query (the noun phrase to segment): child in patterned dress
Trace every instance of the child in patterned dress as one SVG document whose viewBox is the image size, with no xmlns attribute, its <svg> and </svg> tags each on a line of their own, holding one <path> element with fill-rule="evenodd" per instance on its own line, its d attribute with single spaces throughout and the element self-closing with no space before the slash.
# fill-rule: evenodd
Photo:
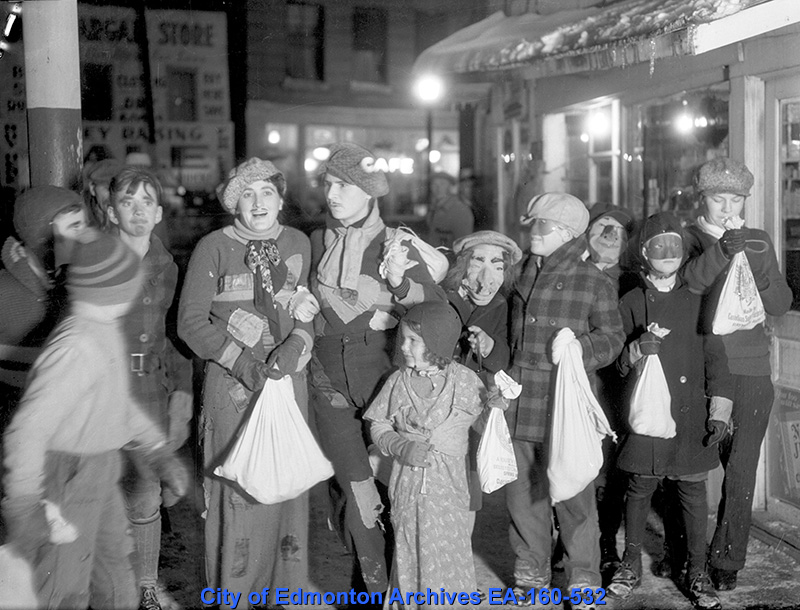
<svg viewBox="0 0 800 610">
<path fill-rule="evenodd" d="M 395 555 L 388 602 L 397 602 L 400 594 L 405 608 L 416 608 L 421 602 L 408 594 L 430 590 L 439 597 L 425 600 L 426 605 L 455 606 L 455 600 L 446 598 L 441 590 L 450 594 L 477 591 L 471 544 L 467 456 L 468 430 L 483 408 L 485 389 L 477 374 L 451 359 L 461 331 L 461 319 L 450 305 L 440 302 L 425 302 L 411 308 L 403 318 L 400 328 L 400 351 L 405 364 L 390 376 L 363 417 L 371 422 L 372 439 L 384 455 L 394 457 L 389 490 L 395 539 Z"/>
</svg>

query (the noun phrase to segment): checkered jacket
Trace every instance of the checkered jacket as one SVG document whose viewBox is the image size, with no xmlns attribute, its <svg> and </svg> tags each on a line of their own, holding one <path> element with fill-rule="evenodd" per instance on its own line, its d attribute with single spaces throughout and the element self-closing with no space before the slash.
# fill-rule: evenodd
<svg viewBox="0 0 800 610">
<path fill-rule="evenodd" d="M 512 438 L 543 443 L 549 437 L 552 390 L 555 379 L 555 371 L 550 358 L 550 347 L 553 337 L 560 328 L 568 327 L 574 332 L 583 349 L 583 362 L 591 383 L 595 385 L 595 370 L 611 363 L 621 351 L 625 337 L 618 308 L 617 292 L 611 281 L 583 256 L 587 247 L 585 237 L 581 236 L 560 248 L 546 259 L 529 253 L 522 265 L 521 275 L 511 299 L 512 349 L 512 376 L 523 384 L 522 396 L 506 411 Z"/>
</svg>

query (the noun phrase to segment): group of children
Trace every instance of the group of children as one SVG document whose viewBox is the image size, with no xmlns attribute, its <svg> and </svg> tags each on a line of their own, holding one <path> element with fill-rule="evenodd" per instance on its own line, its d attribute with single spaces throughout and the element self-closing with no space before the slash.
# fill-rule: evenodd
<svg viewBox="0 0 800 610">
<path fill-rule="evenodd" d="M 735 389 L 724 341 L 703 328 L 704 301 L 682 276 L 688 251 L 681 222 L 667 212 L 645 219 L 634 248 L 642 273 L 620 289 L 619 259 L 632 219 L 613 209 L 591 225 L 588 208 L 571 194 L 547 193 L 533 197 L 521 222 L 530 228 L 530 248 L 524 255 L 512 239 L 493 231 L 478 231 L 454 241 L 450 271 L 439 288 L 432 283 L 417 250 L 378 267 L 369 249 L 387 237 L 374 200 L 388 188 L 363 162 L 369 151 L 342 144 L 328 161 L 324 184 L 331 214 L 314 290 L 319 299 L 310 387 L 324 451 L 329 454 L 351 512 L 348 521 L 367 588 L 408 591 L 476 591 L 471 545 L 474 513 L 480 506 L 474 460 L 481 414 L 491 406 L 505 409 L 519 475 L 506 489 L 517 604 L 530 605 L 529 590 L 551 587 L 553 515 L 557 520 L 568 590 L 601 587 L 600 530 L 594 484 L 566 500 L 551 503 L 547 470 L 554 394 L 556 334 L 568 327 L 591 383 L 615 365 L 622 381 L 610 395 L 618 421 L 624 421 L 630 392 L 646 359 L 659 358 L 669 390 L 675 433 L 661 438 L 625 428 L 613 462 L 626 481 L 624 553 L 607 589 L 610 597 L 626 598 L 641 582 L 643 537 L 652 496 L 660 484 L 679 500 L 681 519 L 670 550 L 678 584 L 697 608 L 721 607 L 706 566 L 706 474 L 720 462 L 717 444 L 729 438 Z M 186 438 L 192 403 L 184 365 L 170 351 L 162 320 L 174 296 L 177 269 L 152 231 L 162 218 L 158 180 L 148 171 L 122 168 L 111 181 L 111 201 L 98 225 L 118 228 L 119 237 L 91 229 L 76 234 L 66 278 L 70 312 L 55 329 L 28 376 L 27 387 L 6 435 L 3 515 L 10 543 L 35 566 L 40 597 L 51 607 L 126 607 L 146 606 L 156 583 L 162 486 L 177 495 L 185 493 L 189 475 L 174 454 Z M 368 552 L 382 506 L 371 477 L 362 473 L 361 454 L 340 439 L 347 424 L 357 439 L 363 420 L 368 440 L 394 462 L 388 487 L 394 548 L 391 574 L 380 573 L 382 546 Z M 359 291 L 385 279 L 386 302 L 402 304 L 396 338 L 399 366 L 386 377 L 388 361 L 364 360 L 364 370 L 351 370 L 345 356 L 358 345 L 365 355 L 385 351 L 389 307 L 359 307 Z M 44 500 L 52 501 L 80 533 L 80 545 L 50 544 Z M 522 395 L 509 405 L 492 385 L 493 374 L 503 369 L 522 385 Z M 373 395 L 361 401 L 348 377 L 372 372 Z M 135 533 L 135 572 L 130 568 L 126 530 Z M 725 261 L 741 245 L 725 233 Z M 358 278 L 341 262 L 356 258 L 362 270 Z M 578 597 L 571 608 L 594 608 L 594 601 Z M 360 315 L 364 328 L 351 332 Z M 115 485 L 125 468 L 124 486 Z"/>
</svg>

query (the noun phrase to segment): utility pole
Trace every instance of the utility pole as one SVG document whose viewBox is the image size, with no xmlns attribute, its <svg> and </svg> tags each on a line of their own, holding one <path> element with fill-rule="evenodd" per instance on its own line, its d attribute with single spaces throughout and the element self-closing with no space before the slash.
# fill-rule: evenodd
<svg viewBox="0 0 800 610">
<path fill-rule="evenodd" d="M 80 179 L 83 156 L 77 0 L 24 1 L 22 17 L 24 48 L 27 118 L 30 165 L 30 182 L 32 186 L 51 185 L 77 189 Z"/>
</svg>

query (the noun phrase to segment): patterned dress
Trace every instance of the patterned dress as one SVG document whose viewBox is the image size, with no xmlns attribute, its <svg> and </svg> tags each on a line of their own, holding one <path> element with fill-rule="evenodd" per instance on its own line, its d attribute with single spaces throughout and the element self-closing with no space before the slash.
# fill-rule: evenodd
<svg viewBox="0 0 800 610">
<path fill-rule="evenodd" d="M 379 437 L 392 429 L 409 440 L 425 440 L 433 446 L 430 459 L 431 466 L 426 468 L 412 467 L 394 461 L 389 488 L 392 505 L 392 522 L 395 532 L 395 561 L 390 585 L 399 589 L 404 598 L 406 592 L 425 592 L 427 588 L 438 593 L 443 587 L 448 593 L 477 590 L 470 536 L 468 475 L 466 458 L 468 429 L 482 411 L 483 386 L 477 375 L 466 367 L 457 363 L 450 363 L 440 376 L 432 378 L 422 377 L 408 369 L 397 371 L 391 375 L 365 414 L 365 419 L 372 421 L 373 440 L 380 446 Z M 413 603 L 405 608 L 417 608 Z"/>
</svg>

